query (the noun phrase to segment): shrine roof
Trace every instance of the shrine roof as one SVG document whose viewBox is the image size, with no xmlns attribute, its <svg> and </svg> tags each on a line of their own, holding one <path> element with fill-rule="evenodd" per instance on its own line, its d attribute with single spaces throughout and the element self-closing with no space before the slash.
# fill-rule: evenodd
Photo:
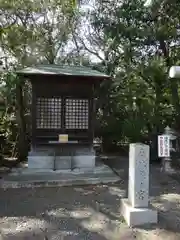
<svg viewBox="0 0 180 240">
<path fill-rule="evenodd" d="M 99 71 L 91 69 L 90 67 L 79 66 L 75 66 L 63 65 L 65 66 L 59 65 L 36 65 L 38 66 L 28 67 L 17 71 L 16 70 L 17 74 L 28 75 L 57 75 L 76 76 L 94 77 L 101 78 L 108 78 L 111 77 Z"/>
</svg>

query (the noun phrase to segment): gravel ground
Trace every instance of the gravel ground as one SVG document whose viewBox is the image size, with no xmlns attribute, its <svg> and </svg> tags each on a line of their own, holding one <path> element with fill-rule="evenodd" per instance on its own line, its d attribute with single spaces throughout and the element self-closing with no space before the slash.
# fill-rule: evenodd
<svg viewBox="0 0 180 240">
<path fill-rule="evenodd" d="M 70 187 L 62 188 L 47 188 L 25 189 L 11 189 L 4 191 L 0 189 L 0 194 L 1 198 L 0 203 L 0 223 L 1 239 L 15 240 L 28 239 L 53 239 L 91 239 L 95 240 L 114 239 L 119 239 L 119 234 L 124 228 L 126 233 L 130 236 L 132 235 L 132 231 L 127 228 L 125 224 L 121 224 L 121 220 L 118 214 L 118 208 L 120 197 L 124 192 L 116 192 L 120 190 L 114 186 L 104 186 L 98 186 L 78 187 L 74 188 Z"/>
<path fill-rule="evenodd" d="M 160 240 L 164 239 L 169 240 L 180 240 L 180 185 L 177 180 L 174 180 L 164 175 L 159 173 L 159 169 L 154 166 L 151 170 L 151 181 L 150 188 L 151 202 L 154 207 L 158 209 L 159 213 L 159 224 L 152 226 L 144 226 L 141 228 L 128 228 L 120 215 L 119 210 L 120 198 L 125 196 L 127 185 L 127 172 L 121 173 L 121 182 L 109 185 L 89 186 L 84 187 L 80 186 L 76 187 L 49 188 L 17 189 L 8 189 L 6 190 L 0 189 L 0 240 L 20 240 L 24 239 L 41 240 L 54 240 L 73 239 L 84 240 L 89 239 L 96 240 L 131 240 L 135 239 L 142 240 Z"/>
</svg>

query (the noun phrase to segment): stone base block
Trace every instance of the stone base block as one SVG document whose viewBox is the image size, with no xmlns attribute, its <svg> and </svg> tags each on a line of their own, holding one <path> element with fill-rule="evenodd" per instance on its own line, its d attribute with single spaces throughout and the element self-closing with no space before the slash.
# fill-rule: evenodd
<svg viewBox="0 0 180 240">
<path fill-rule="evenodd" d="M 129 203 L 128 199 L 122 199 L 121 202 L 121 213 L 123 216 L 129 227 L 130 226 L 138 226 L 150 223 L 157 223 L 158 219 L 158 215 L 156 210 L 153 210 L 149 208 L 133 208 Z"/>
<path fill-rule="evenodd" d="M 74 168 L 94 168 L 95 166 L 95 157 L 94 155 L 90 156 L 92 155 L 86 156 L 88 155 L 81 155 L 79 156 L 75 156 L 73 157 L 72 166 Z"/>
<path fill-rule="evenodd" d="M 39 148 L 36 150 L 32 150 L 27 154 L 30 156 L 54 156 L 54 150 L 51 148 Z"/>
<path fill-rule="evenodd" d="M 72 157 L 70 156 L 57 156 L 55 159 L 55 170 L 58 170 L 63 169 L 61 170 L 67 169 L 71 169 L 72 159 Z"/>
<path fill-rule="evenodd" d="M 58 148 L 49 148 L 51 147 L 45 148 L 38 148 L 33 150 L 29 152 L 28 161 L 28 168 L 33 169 L 53 169 L 57 170 L 64 169 L 85 168 L 83 169 L 88 168 L 90 169 L 95 167 L 95 153 L 92 147 L 87 147 L 62 148 L 64 149 Z"/>
<path fill-rule="evenodd" d="M 28 168 L 33 169 L 54 169 L 54 156 L 28 156 Z"/>
</svg>

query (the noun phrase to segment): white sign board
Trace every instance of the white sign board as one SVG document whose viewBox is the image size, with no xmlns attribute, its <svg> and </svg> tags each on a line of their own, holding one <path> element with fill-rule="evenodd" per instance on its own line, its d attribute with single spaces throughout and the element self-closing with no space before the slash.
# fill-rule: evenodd
<svg viewBox="0 0 180 240">
<path fill-rule="evenodd" d="M 170 157 L 170 137 L 167 135 L 159 135 L 158 138 L 158 157 Z"/>
</svg>

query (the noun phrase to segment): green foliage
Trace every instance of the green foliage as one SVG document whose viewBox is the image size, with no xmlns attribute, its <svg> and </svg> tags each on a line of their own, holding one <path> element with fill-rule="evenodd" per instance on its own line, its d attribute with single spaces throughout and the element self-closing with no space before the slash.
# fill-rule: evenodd
<svg viewBox="0 0 180 240">
<path fill-rule="evenodd" d="M 180 1 L 156 1 L 148 8 L 144 6 L 144 1 L 138 0 L 131 1 L 127 0 L 120 1 L 116 0 L 96 1 L 94 9 L 80 14 L 79 1 L 69 0 L 51 0 L 35 1 L 25 0 L 10 1 L 2 0 L 0 4 L 0 42 L 2 57 L 6 70 L 1 76 L 1 93 L 4 104 L 1 108 L 1 131 L 5 136 L 7 149 L 18 149 L 18 142 L 22 145 L 26 140 L 25 136 L 29 134 L 30 128 L 29 105 L 31 101 L 30 86 L 26 82 L 23 86 L 20 80 L 12 73 L 15 67 L 31 65 L 37 63 L 62 63 L 92 65 L 88 54 L 94 54 L 100 61 L 94 64 L 95 68 L 113 76 L 111 81 L 104 82 L 96 93 L 97 103 L 97 117 L 98 121 L 96 135 L 101 136 L 106 145 L 115 145 L 148 139 L 162 131 L 165 126 L 169 125 L 180 131 L 180 90 L 178 80 L 172 81 L 168 79 L 168 72 L 170 65 L 180 65 L 180 14 Z M 85 28 L 89 30 L 89 34 L 85 33 L 82 40 L 82 25 L 87 19 L 88 23 Z M 73 42 L 76 48 L 67 53 L 67 45 Z M 21 149 L 25 149 L 25 144 Z"/>
<path fill-rule="evenodd" d="M 0 126 L 0 141 L 2 144 L 2 139 L 3 141 L 3 145 L 1 144 L 1 154 L 9 155 L 13 157 L 15 156 L 15 152 L 17 136 L 17 125 L 15 113 L 16 113 L 15 108 L 15 86 L 17 81 L 16 78 L 15 74 L 14 74 L 10 72 L 4 72 L 1 76 L 0 80 L 1 104 Z"/>
<path fill-rule="evenodd" d="M 28 83 L 20 81 L 14 73 L 16 68 L 22 67 L 42 62 L 54 63 L 64 59 L 65 48 L 68 42 L 72 37 L 72 30 L 75 23 L 78 19 L 76 17 L 78 10 L 76 1 L 72 0 L 48 0 L 38 1 L 24 0 L 11 1 L 2 0 L 0 3 L 0 47 L 1 53 L 0 58 L 3 62 L 4 67 L 3 72 L 0 72 L 0 91 L 3 104 L 1 111 L 0 133 L 4 136 L 5 141 L 0 151 L 11 156 L 18 154 L 19 160 L 23 160 L 27 155 L 29 135 L 31 126 L 30 125 L 31 86 Z"/>
<path fill-rule="evenodd" d="M 111 86 L 103 87 L 100 92 L 101 96 L 105 103 L 104 110 L 105 114 L 101 114 L 101 122 L 106 122 L 105 125 L 109 133 L 111 132 L 115 139 L 132 142 L 135 141 L 140 141 L 144 138 L 150 138 L 154 134 L 159 134 L 167 124 L 180 130 L 180 108 L 178 80 L 170 81 L 167 74 L 170 66 L 179 64 L 179 50 L 180 34 L 179 30 L 180 22 L 180 18 L 178 13 L 180 9 L 180 5 L 178 1 L 161 1 L 160 5 L 153 4 L 151 8 L 144 7 L 144 2 L 139 0 L 132 1 L 126 0 L 120 2 L 114 0 L 112 1 L 96 1 L 98 2 L 91 16 L 91 24 L 96 34 L 95 39 L 103 39 L 103 45 L 105 61 L 102 65 L 103 70 L 105 65 L 106 71 L 114 77 Z M 121 125 L 121 133 L 116 130 L 118 124 Z M 111 121 L 107 118 L 111 115 Z M 119 122 L 116 124 L 110 124 L 113 122 Z M 108 93 L 105 99 L 104 94 Z"/>
</svg>

